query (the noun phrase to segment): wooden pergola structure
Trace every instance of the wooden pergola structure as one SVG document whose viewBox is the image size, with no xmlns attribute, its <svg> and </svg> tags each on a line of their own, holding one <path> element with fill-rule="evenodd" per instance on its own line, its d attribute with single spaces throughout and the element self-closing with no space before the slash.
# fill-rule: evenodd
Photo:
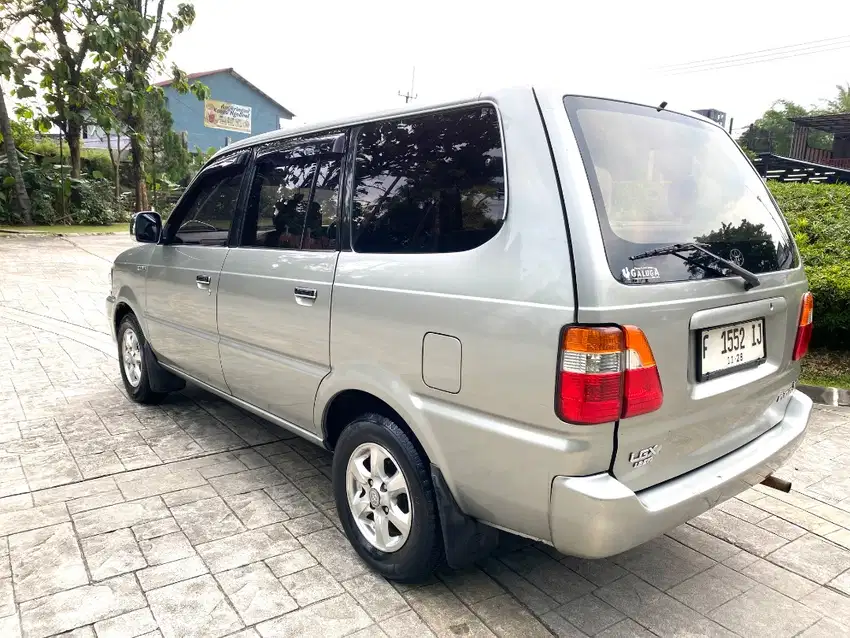
<svg viewBox="0 0 850 638">
<path fill-rule="evenodd" d="M 794 124 L 791 145 L 789 154 L 791 158 L 844 169 L 850 169 L 850 113 L 841 113 L 789 118 Z M 808 146 L 808 136 L 811 129 L 822 131 L 833 135 L 833 145 L 831 150 L 816 149 Z"/>
</svg>

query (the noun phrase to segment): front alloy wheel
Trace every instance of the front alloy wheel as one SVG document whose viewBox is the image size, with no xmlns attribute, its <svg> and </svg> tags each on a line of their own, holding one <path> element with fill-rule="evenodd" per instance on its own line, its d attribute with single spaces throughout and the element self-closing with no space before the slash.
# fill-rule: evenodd
<svg viewBox="0 0 850 638">
<path fill-rule="evenodd" d="M 122 360 L 125 374 L 128 382 L 133 388 L 137 388 L 141 380 L 142 372 L 142 356 L 140 343 L 133 327 L 127 327 L 124 331 L 122 341 Z"/>
<path fill-rule="evenodd" d="M 388 450 L 376 443 L 363 443 L 356 448 L 349 458 L 346 475 L 346 491 L 350 510 L 360 532 L 369 543 L 380 551 L 390 553 L 397 551 L 403 547 L 410 533 L 413 515 L 411 498 L 404 475 L 397 461 Z"/>
</svg>

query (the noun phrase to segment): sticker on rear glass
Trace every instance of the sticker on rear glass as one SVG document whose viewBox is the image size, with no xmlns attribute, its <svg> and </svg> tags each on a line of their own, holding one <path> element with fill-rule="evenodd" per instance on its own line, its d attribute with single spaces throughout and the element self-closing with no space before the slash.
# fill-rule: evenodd
<svg viewBox="0 0 850 638">
<path fill-rule="evenodd" d="M 626 267 L 622 269 L 621 274 L 624 282 L 633 283 L 639 283 L 643 281 L 660 280 L 660 272 L 655 266 L 636 266 L 630 268 Z"/>
</svg>

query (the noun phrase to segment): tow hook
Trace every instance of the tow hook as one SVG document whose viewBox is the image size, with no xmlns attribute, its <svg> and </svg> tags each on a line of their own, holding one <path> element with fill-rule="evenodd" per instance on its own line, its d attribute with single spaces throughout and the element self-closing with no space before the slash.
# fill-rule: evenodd
<svg viewBox="0 0 850 638">
<path fill-rule="evenodd" d="M 774 476 L 770 475 L 760 483 L 766 486 L 786 493 L 790 492 L 791 488 L 791 482 Z"/>
</svg>

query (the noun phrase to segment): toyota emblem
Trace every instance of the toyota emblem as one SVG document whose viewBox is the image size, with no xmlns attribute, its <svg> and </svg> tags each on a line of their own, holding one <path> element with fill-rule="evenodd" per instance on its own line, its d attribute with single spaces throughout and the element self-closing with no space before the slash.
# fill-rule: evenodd
<svg viewBox="0 0 850 638">
<path fill-rule="evenodd" d="M 741 250 L 735 248 L 730 251 L 729 255 L 732 262 L 739 266 L 743 266 L 744 262 L 744 256 Z"/>
</svg>

